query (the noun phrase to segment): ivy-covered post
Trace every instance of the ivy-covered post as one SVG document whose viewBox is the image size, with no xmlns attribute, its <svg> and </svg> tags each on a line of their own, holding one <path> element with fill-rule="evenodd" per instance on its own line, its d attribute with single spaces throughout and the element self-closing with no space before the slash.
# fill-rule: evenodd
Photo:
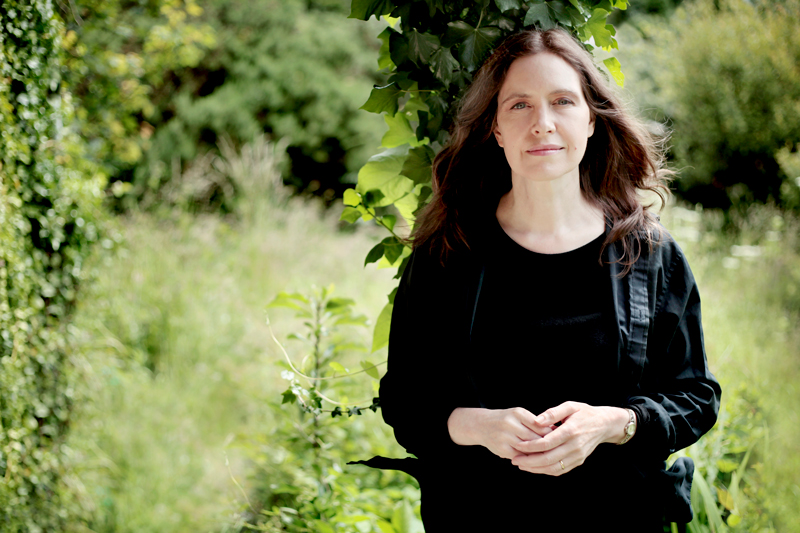
<svg viewBox="0 0 800 533">
<path fill-rule="evenodd" d="M 382 43 L 378 60 L 378 70 L 389 77 L 386 84 L 374 87 L 362 109 L 384 115 L 388 129 L 382 140 L 384 151 L 372 157 L 360 171 L 356 187 L 345 192 L 342 219 L 352 223 L 360 219 L 374 220 L 392 234 L 368 252 L 366 263 L 378 262 L 378 267 L 395 267 L 400 278 L 411 251 L 395 230 L 396 215 L 386 213 L 386 207 L 392 206 L 405 221 L 406 234 L 413 229 L 416 212 L 426 205 L 431 195 L 431 167 L 434 156 L 448 140 L 456 101 L 488 54 L 505 36 L 525 28 L 547 29 L 561 27 L 571 32 L 590 50 L 599 47 L 608 52 L 618 48 L 614 28 L 606 19 L 615 9 L 627 9 L 627 0 L 480 0 L 476 1 L 412 0 L 352 0 L 350 18 L 365 20 L 384 16 L 389 24 L 378 36 Z M 374 350 L 387 345 L 394 292 L 376 322 L 373 344 Z M 624 80 L 619 61 L 612 56 L 602 62 L 620 86 Z"/>
<path fill-rule="evenodd" d="M 0 13 L 0 531 L 63 531 L 71 507 L 63 497 L 64 437 L 68 429 L 72 392 L 66 324 L 84 274 L 83 261 L 90 245 L 98 238 L 97 224 L 104 180 L 81 155 L 81 141 L 66 127 L 70 120 L 69 94 L 61 84 L 61 40 L 64 28 L 51 0 L 3 0 Z"/>
</svg>

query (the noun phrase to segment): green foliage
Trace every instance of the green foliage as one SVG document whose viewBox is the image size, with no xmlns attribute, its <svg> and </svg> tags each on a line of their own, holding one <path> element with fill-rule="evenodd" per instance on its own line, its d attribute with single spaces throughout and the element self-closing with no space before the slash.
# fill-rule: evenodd
<svg viewBox="0 0 800 533">
<path fill-rule="evenodd" d="M 776 532 L 769 510 L 765 507 L 766 493 L 762 474 L 764 455 L 767 448 L 768 429 L 759 394 L 744 385 L 729 390 L 715 428 L 696 444 L 677 455 L 687 455 L 693 458 L 696 468 L 692 490 L 692 501 L 696 516 L 687 528 L 690 533 L 725 532 L 732 528 L 749 532 Z"/>
<path fill-rule="evenodd" d="M 199 19 L 203 11 L 195 0 L 163 0 L 131 3 L 118 0 L 82 0 L 78 2 L 59 3 L 68 29 L 62 44 L 66 54 L 61 74 L 72 95 L 77 117 L 74 126 L 90 147 L 87 155 L 102 166 L 116 184 L 112 190 L 116 196 L 122 196 L 129 188 L 130 175 L 154 145 L 153 134 L 165 106 L 170 105 L 176 73 L 194 67 L 217 42 L 214 29 Z"/>
<path fill-rule="evenodd" d="M 70 127 L 74 124 L 68 91 L 63 86 L 61 44 L 65 29 L 49 0 L 31 2 L 4 1 L 0 14 L 0 179 L 0 401 L 0 508 L 3 516 L 0 531 L 27 531 L 60 530 L 71 513 L 80 512 L 62 497 L 65 449 L 63 445 L 73 406 L 73 370 L 66 351 L 71 340 L 66 328 L 80 284 L 87 278 L 82 264 L 92 244 L 99 239 L 99 224 L 103 218 L 98 210 L 104 178 L 84 157 L 84 144 Z"/>
<path fill-rule="evenodd" d="M 743 0 L 710 1 L 704 0 L 683 6 L 667 22 L 661 19 L 633 21 L 643 39 L 629 44 L 623 56 L 632 73 L 643 81 L 636 84 L 636 93 L 644 107 L 657 109 L 656 121 L 668 120 L 673 129 L 672 148 L 676 167 L 681 169 L 676 192 L 691 202 L 701 202 L 708 207 L 743 207 L 752 202 L 772 201 L 789 208 L 800 208 L 800 187 L 792 170 L 791 154 L 796 154 L 800 137 L 800 111 L 795 100 L 800 91 L 800 38 L 796 29 L 800 23 L 800 3 L 795 0 L 783 2 L 747 2 Z M 628 31 L 625 38 L 636 39 L 633 31 Z"/>
<path fill-rule="evenodd" d="M 298 293 L 279 293 L 267 307 L 286 307 L 296 311 L 296 318 L 304 320 L 306 331 L 305 335 L 292 334 L 289 338 L 304 341 L 310 352 L 300 365 L 295 365 L 281 344 L 273 337 L 284 355 L 288 369 L 282 374 L 291 384 L 283 394 L 283 403 L 298 403 L 303 412 L 319 417 L 323 412 L 331 413 L 331 417 L 359 415 L 367 408 L 375 412 L 379 406 L 378 399 L 374 397 L 371 404 L 362 406 L 352 405 L 366 402 L 348 402 L 332 400 L 323 391 L 325 385 L 335 380 L 364 373 L 378 381 L 377 365 L 365 360 L 358 361 L 363 370 L 352 372 L 343 366 L 339 360 L 344 350 L 366 351 L 364 347 L 357 344 L 343 342 L 335 338 L 325 341 L 326 337 L 333 336 L 341 325 L 368 326 L 366 316 L 353 314 L 354 300 L 332 297 L 333 285 L 319 290 L 315 288 L 309 296 Z M 303 387 L 300 381 L 308 381 L 309 390 Z M 323 403 L 331 404 L 332 409 L 323 409 Z"/>
<path fill-rule="evenodd" d="M 457 100 L 486 56 L 503 37 L 527 27 L 548 29 L 559 26 L 568 29 L 591 49 L 590 40 L 607 52 L 618 48 L 614 27 L 606 21 L 611 12 L 628 8 L 626 0 L 602 0 L 538 1 L 504 0 L 477 2 L 426 2 L 353 0 L 350 17 L 365 20 L 387 16 L 390 25 L 378 36 L 382 43 L 377 64 L 389 83 L 374 87 L 362 109 L 384 115 L 388 130 L 381 141 L 384 151 L 370 158 L 359 172 L 357 187 L 344 193 L 345 209 L 340 220 L 350 222 L 374 220 L 392 235 L 371 250 L 365 263 L 378 262 L 379 267 L 396 267 L 400 276 L 411 250 L 399 233 L 405 234 L 413 229 L 415 213 L 427 203 L 431 194 L 431 164 L 435 154 L 447 141 Z M 622 86 L 624 78 L 619 61 L 612 56 L 603 61 L 611 76 Z M 395 232 L 396 215 L 386 212 L 391 205 L 402 218 L 401 231 Z M 383 313 L 392 311 L 389 302 Z M 375 347 L 384 343 L 376 339 Z"/>
<path fill-rule="evenodd" d="M 254 473 L 258 487 L 255 498 L 246 497 L 249 514 L 239 526 L 261 531 L 284 531 L 414 533 L 423 532 L 418 507 L 415 511 L 411 503 L 419 500 L 418 487 L 409 483 L 408 478 L 398 473 L 362 470 L 358 467 L 343 468 L 347 456 L 362 456 L 370 452 L 371 443 L 365 437 L 359 417 L 345 425 L 335 419 L 344 415 L 361 415 L 364 409 L 345 399 L 354 376 L 367 373 L 376 390 L 379 375 L 373 362 L 360 360 L 362 370 L 351 371 L 342 363 L 345 352 L 364 351 L 363 347 L 338 331 L 343 326 L 366 326 L 366 318 L 353 312 L 354 303 L 351 299 L 333 298 L 332 287 L 312 290 L 311 294 L 279 293 L 268 307 L 286 307 L 295 311 L 297 318 L 304 321 L 303 332 L 290 334 L 288 338 L 302 342 L 304 356 L 301 363 L 294 363 L 283 347 L 279 346 L 285 357 L 283 377 L 290 382 L 280 406 L 272 405 L 280 417 L 278 426 L 271 428 L 269 435 L 260 435 L 244 444 L 257 468 Z M 288 459 L 276 464 L 273 458 L 277 455 Z M 378 406 L 374 403 L 370 407 L 374 412 Z"/>
</svg>

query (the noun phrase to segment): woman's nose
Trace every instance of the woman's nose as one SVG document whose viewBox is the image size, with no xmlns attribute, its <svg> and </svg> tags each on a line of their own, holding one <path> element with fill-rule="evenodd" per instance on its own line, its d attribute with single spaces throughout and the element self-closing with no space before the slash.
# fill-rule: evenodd
<svg viewBox="0 0 800 533">
<path fill-rule="evenodd" d="M 551 114 L 546 107 L 540 107 L 534 111 L 532 119 L 533 121 L 531 127 L 534 133 L 538 134 L 547 133 L 552 133 L 554 129 L 554 125 Z"/>
</svg>

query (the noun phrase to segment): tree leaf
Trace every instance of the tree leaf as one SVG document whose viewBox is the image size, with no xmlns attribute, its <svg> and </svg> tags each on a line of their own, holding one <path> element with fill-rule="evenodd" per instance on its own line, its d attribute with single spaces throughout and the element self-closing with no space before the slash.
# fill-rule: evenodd
<svg viewBox="0 0 800 533">
<path fill-rule="evenodd" d="M 717 494 L 718 500 L 723 507 L 730 511 L 735 508 L 735 503 L 729 492 L 724 489 L 720 487 L 716 487 Z"/>
<path fill-rule="evenodd" d="M 392 148 L 370 158 L 365 166 L 359 171 L 356 191 L 361 193 L 363 202 L 372 207 L 388 206 L 408 194 L 414 188 L 414 183 L 406 177 L 400 174 L 409 150 L 408 144 L 398 147 Z M 367 196 L 375 191 L 382 193 L 382 197 L 378 200 Z"/>
<path fill-rule="evenodd" d="M 390 523 L 382 519 L 378 519 L 377 524 L 382 533 L 397 533 Z"/>
<path fill-rule="evenodd" d="M 339 221 L 345 221 L 350 223 L 354 223 L 361 218 L 361 212 L 357 209 L 353 207 L 346 207 L 343 211 L 340 217 Z"/>
<path fill-rule="evenodd" d="M 491 27 L 475 28 L 462 21 L 457 21 L 448 24 L 448 34 L 459 41 L 459 56 L 460 62 L 467 70 L 471 72 L 477 69 L 495 41 L 501 37 L 502 31 L 496 27 Z"/>
<path fill-rule="evenodd" d="M 384 252 L 384 246 L 382 242 L 374 246 L 366 256 L 364 266 L 370 263 L 376 262 L 383 256 Z"/>
<path fill-rule="evenodd" d="M 376 366 L 364 360 L 360 360 L 360 364 L 363 370 L 371 377 L 375 379 L 380 379 L 380 375 Z"/>
<path fill-rule="evenodd" d="M 522 6 L 520 0 L 495 0 L 496 5 L 501 12 L 504 12 L 513 9 L 520 9 Z"/>
<path fill-rule="evenodd" d="M 420 186 L 416 186 L 411 192 L 400 199 L 395 201 L 393 205 L 410 227 L 413 225 L 415 219 L 414 214 L 418 207 L 418 197 Z"/>
<path fill-rule="evenodd" d="M 374 86 L 368 99 L 360 108 L 369 112 L 378 113 L 386 112 L 392 116 L 398 111 L 398 101 L 402 93 L 398 86 L 394 82 L 382 87 Z"/>
<path fill-rule="evenodd" d="M 380 189 L 370 189 L 363 194 L 363 201 L 364 205 L 368 207 L 372 207 L 379 206 L 385 197 L 384 192 Z"/>
<path fill-rule="evenodd" d="M 450 48 L 446 47 L 441 47 L 432 54 L 430 63 L 433 68 L 434 76 L 447 85 L 448 85 L 452 82 L 454 75 L 454 71 L 459 70 L 459 64 L 452 54 Z"/>
<path fill-rule="evenodd" d="M 334 528 L 328 523 L 318 519 L 314 519 L 312 522 L 314 523 L 314 531 L 317 533 L 336 533 Z"/>
<path fill-rule="evenodd" d="M 416 29 L 412 29 L 407 35 L 408 43 L 408 53 L 409 59 L 419 66 L 430 63 L 431 56 L 436 49 L 440 47 L 440 42 L 437 36 L 426 33 L 419 33 Z"/>
<path fill-rule="evenodd" d="M 368 190 L 375 189 L 379 189 L 388 181 L 399 175 L 402 169 L 409 152 L 409 146 L 402 146 L 389 149 L 382 152 L 371 157 L 358 173 L 358 181 L 355 191 L 362 194 Z"/>
<path fill-rule="evenodd" d="M 391 319 L 393 304 L 387 303 L 382 310 L 378 318 L 374 329 L 372 347 L 371 352 L 374 352 L 388 344 Z"/>
<path fill-rule="evenodd" d="M 329 363 L 329 365 L 334 371 L 340 373 L 345 374 L 349 373 L 345 367 L 339 363 L 334 361 L 333 361 Z"/>
<path fill-rule="evenodd" d="M 410 150 L 401 170 L 401 174 L 408 178 L 416 184 L 427 184 L 431 182 L 432 176 L 432 163 L 436 153 L 427 145 L 423 145 Z"/>
<path fill-rule="evenodd" d="M 344 191 L 343 199 L 343 203 L 347 206 L 355 206 L 360 205 L 361 201 L 360 197 L 354 188 L 349 188 Z"/>
<path fill-rule="evenodd" d="M 389 15 L 395 6 L 390 0 L 352 0 L 351 5 L 351 11 L 348 17 L 367 21 L 373 14 L 377 20 L 382 15 Z"/>
<path fill-rule="evenodd" d="M 624 82 L 625 76 L 621 69 L 621 65 L 617 58 L 611 57 L 604 60 L 603 59 L 603 63 L 606 67 L 611 75 L 619 86 L 622 87 L 624 86 Z"/>
<path fill-rule="evenodd" d="M 384 69 L 391 68 L 393 64 L 390 53 L 390 41 L 391 33 L 395 31 L 391 27 L 387 27 L 377 36 L 381 41 L 381 46 L 379 50 L 378 61 L 378 69 Z"/>
<path fill-rule="evenodd" d="M 535 25 L 542 30 L 548 30 L 556 27 L 556 24 L 551 15 L 548 7 L 546 3 L 531 4 L 530 6 L 524 20 L 524 27 Z"/>
<path fill-rule="evenodd" d="M 306 311 L 306 307 L 302 304 L 308 304 L 308 301 L 305 297 L 298 293 L 291 293 L 281 292 L 266 306 L 270 308 L 277 307 L 284 307 L 294 309 L 301 311 Z"/>
<path fill-rule="evenodd" d="M 382 242 L 384 246 L 384 255 L 389 263 L 392 264 L 396 262 L 398 258 L 402 255 L 405 246 L 401 243 L 393 236 L 384 239 Z"/>
<path fill-rule="evenodd" d="M 568 27 L 573 25 L 572 20 L 568 12 L 567 8 L 562 2 L 556 1 L 551 1 L 546 3 L 547 4 L 554 16 L 556 21 L 560 24 Z"/>
<path fill-rule="evenodd" d="M 416 143 L 417 139 L 415 133 L 412 129 L 404 111 L 396 114 L 394 116 L 384 115 L 384 119 L 389 129 L 384 135 L 381 141 L 382 145 L 387 148 L 392 148 L 406 144 Z"/>
<path fill-rule="evenodd" d="M 405 35 L 398 32 L 393 32 L 390 36 L 390 57 L 392 61 L 396 66 L 401 67 L 409 61 L 409 43 L 407 38 Z M 395 74 L 398 75 L 402 75 L 407 76 L 408 72 L 402 71 Z"/>
<path fill-rule="evenodd" d="M 609 50 L 615 47 L 616 42 L 615 42 L 609 29 L 611 27 L 606 24 L 606 19 L 609 13 L 602 9 L 595 9 L 586 24 L 594 39 L 594 42 L 605 50 Z"/>
<path fill-rule="evenodd" d="M 402 502 L 395 508 L 392 518 L 392 525 L 398 533 L 424 533 L 424 529 L 420 520 L 416 517 L 410 502 L 404 498 Z"/>
<path fill-rule="evenodd" d="M 393 215 L 389 214 L 385 215 L 384 214 L 381 218 L 382 222 L 388 227 L 389 231 L 393 230 L 397 220 L 397 217 Z"/>
<path fill-rule="evenodd" d="M 364 326 L 368 325 L 368 320 L 366 316 L 362 315 L 348 315 L 343 316 L 335 321 L 335 325 L 355 325 Z M 342 349 L 346 348 L 351 349 L 356 349 L 363 351 L 363 347 L 359 347 L 358 345 L 350 344 L 347 345 L 341 344 L 336 347 Z"/>
<path fill-rule="evenodd" d="M 281 404 L 285 404 L 287 403 L 292 404 L 296 402 L 297 398 L 291 388 L 289 389 L 288 389 L 282 393 L 282 400 Z"/>
</svg>

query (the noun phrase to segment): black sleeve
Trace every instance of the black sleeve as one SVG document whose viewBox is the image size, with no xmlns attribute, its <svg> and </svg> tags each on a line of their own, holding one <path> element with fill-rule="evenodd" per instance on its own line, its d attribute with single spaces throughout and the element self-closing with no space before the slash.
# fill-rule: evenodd
<svg viewBox="0 0 800 533">
<path fill-rule="evenodd" d="M 665 266 L 657 283 L 658 296 L 647 347 L 647 364 L 641 382 L 641 390 L 627 400 L 640 418 L 636 436 L 629 442 L 632 448 L 665 457 L 694 443 L 714 425 L 718 414 L 721 390 L 717 381 L 708 368 L 704 345 L 698 288 L 688 264 L 680 248 L 673 242 L 669 242 L 661 252 Z"/>
<path fill-rule="evenodd" d="M 459 447 L 451 440 L 447 426 L 447 420 L 454 409 L 461 406 L 470 406 L 471 402 L 465 397 L 467 390 L 463 386 L 463 364 L 459 364 L 466 345 L 463 324 L 461 320 L 464 301 L 451 269 L 445 269 L 428 255 L 415 250 L 403 275 L 395 297 L 391 323 L 387 371 L 381 380 L 379 393 L 383 418 L 394 430 L 397 441 L 409 452 L 421 458 L 449 452 Z"/>
</svg>

